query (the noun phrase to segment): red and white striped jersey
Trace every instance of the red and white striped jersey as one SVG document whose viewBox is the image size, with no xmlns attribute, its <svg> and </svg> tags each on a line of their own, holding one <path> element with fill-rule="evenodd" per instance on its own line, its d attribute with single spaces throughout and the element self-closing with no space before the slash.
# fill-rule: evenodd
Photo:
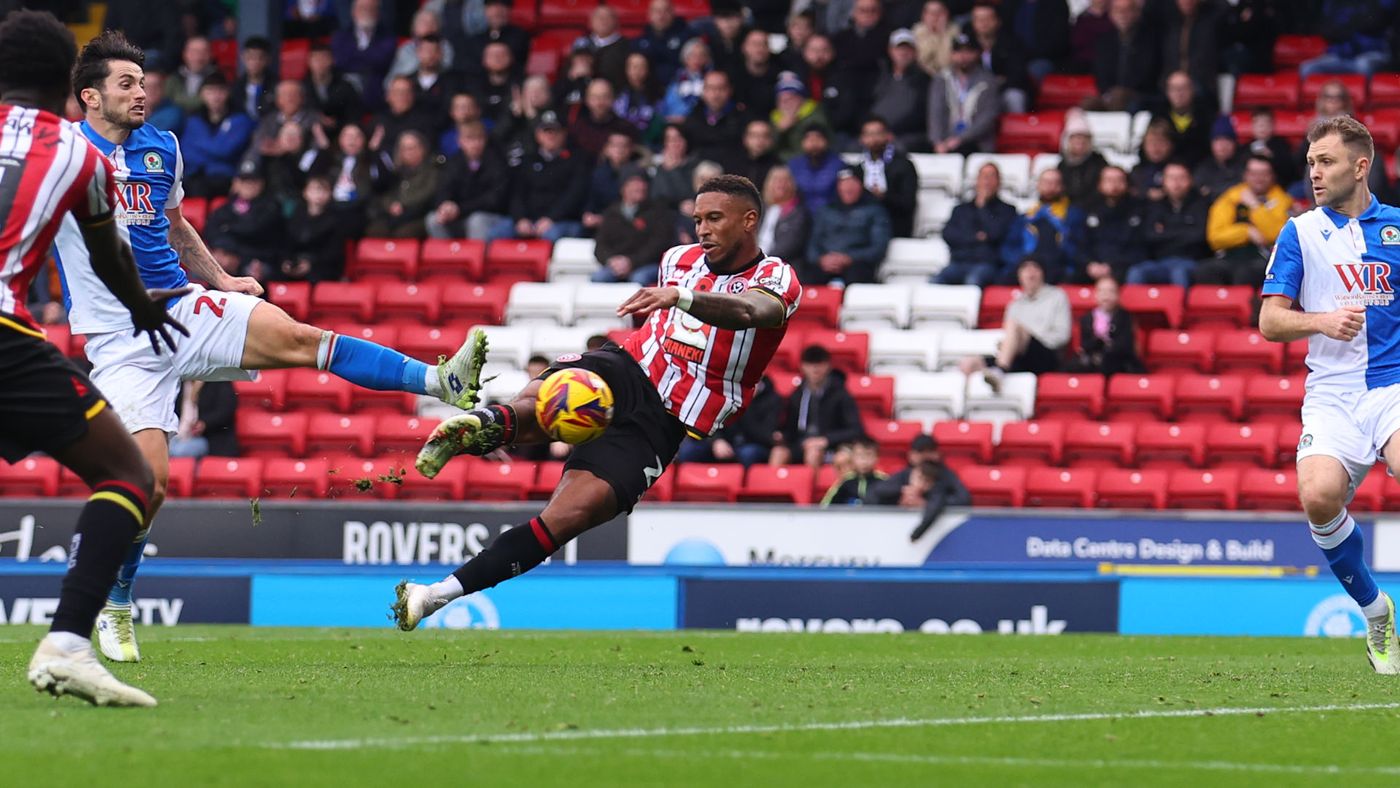
<svg viewBox="0 0 1400 788">
<path fill-rule="evenodd" d="M 748 407 L 757 384 L 786 333 L 786 323 L 776 328 L 735 330 L 714 327 L 675 307 L 653 313 L 644 326 L 628 337 L 623 346 L 638 361 L 656 387 L 666 408 L 691 429 L 706 436 L 718 430 Z M 709 269 L 699 244 L 674 247 L 663 256 L 658 279 L 661 287 L 682 286 L 694 291 L 739 294 L 751 289 L 766 291 L 781 300 L 789 319 L 799 306 L 801 287 L 791 266 L 776 257 L 766 257 L 735 274 L 719 274 Z"/>
<path fill-rule="evenodd" d="M 0 320 L 18 328 L 38 331 L 26 305 L 28 287 L 49 251 L 64 215 L 70 211 L 80 220 L 98 218 L 111 212 L 114 201 L 114 182 L 111 165 L 72 124 L 48 112 L 19 106 L 0 105 L 0 304 Z"/>
</svg>

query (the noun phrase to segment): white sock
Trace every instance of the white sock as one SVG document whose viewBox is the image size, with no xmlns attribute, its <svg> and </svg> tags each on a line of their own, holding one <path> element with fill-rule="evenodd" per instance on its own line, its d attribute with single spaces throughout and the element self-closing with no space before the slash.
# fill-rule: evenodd
<svg viewBox="0 0 1400 788">
<path fill-rule="evenodd" d="M 442 580 L 436 583 L 431 584 L 429 588 L 435 598 L 447 601 L 452 601 L 464 595 L 464 589 L 459 580 L 453 575 L 449 575 Z"/>
<path fill-rule="evenodd" d="M 53 631 L 46 634 L 46 639 L 64 651 L 70 653 L 80 652 L 91 648 L 90 640 L 74 633 L 58 631 Z"/>
<path fill-rule="evenodd" d="M 1322 549 L 1326 550 L 1336 548 L 1352 534 L 1355 528 L 1355 522 L 1350 516 L 1348 510 L 1344 507 L 1335 518 L 1325 524 L 1309 523 L 1312 537 L 1317 545 Z"/>
<path fill-rule="evenodd" d="M 1387 603 L 1387 596 L 1383 591 L 1377 595 L 1376 599 L 1367 605 L 1362 606 L 1362 611 L 1368 620 L 1371 620 L 1388 616 L 1389 612 L 1389 607 Z"/>
<path fill-rule="evenodd" d="M 426 393 L 431 396 L 441 398 L 443 394 L 443 389 L 438 375 L 436 366 L 432 365 L 427 365 L 425 369 L 425 376 L 424 385 Z"/>
</svg>

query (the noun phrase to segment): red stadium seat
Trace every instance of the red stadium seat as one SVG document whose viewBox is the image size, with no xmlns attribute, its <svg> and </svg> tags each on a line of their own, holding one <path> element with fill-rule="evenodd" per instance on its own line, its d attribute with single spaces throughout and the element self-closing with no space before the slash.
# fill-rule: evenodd
<svg viewBox="0 0 1400 788">
<path fill-rule="evenodd" d="M 245 456 L 265 457 L 269 456 L 298 457 L 305 455 L 307 443 L 308 416 L 302 413 L 278 413 L 239 408 L 236 413 L 236 434 L 240 448 Z"/>
<path fill-rule="evenodd" d="M 527 497 L 531 500 L 545 500 L 551 496 L 562 478 L 564 461 L 545 461 L 537 464 L 538 468 L 536 479 L 527 492 Z M 665 475 L 671 475 L 669 470 Z"/>
<path fill-rule="evenodd" d="M 1102 469 L 1098 473 L 1096 490 L 1097 504 L 1100 508 L 1162 509 L 1166 507 L 1167 470 Z"/>
<path fill-rule="evenodd" d="M 1136 436 L 1136 460 L 1138 467 L 1146 469 L 1171 469 L 1199 467 L 1205 464 L 1205 426 L 1200 424 L 1180 424 L 1161 422 L 1143 422 L 1138 424 Z"/>
<path fill-rule="evenodd" d="M 1096 96 L 1098 92 L 1094 77 L 1090 75 L 1050 74 L 1042 82 L 1036 105 L 1042 109 L 1067 109 L 1079 106 L 1086 99 Z"/>
<path fill-rule="evenodd" d="M 375 456 L 374 441 L 376 417 L 367 415 L 356 415 L 320 412 L 309 414 L 306 439 L 307 452 L 308 456 L 326 456 L 351 453 L 361 456 Z"/>
<path fill-rule="evenodd" d="M 1309 371 L 1305 361 L 1308 353 L 1309 343 L 1308 338 L 1304 338 L 1285 343 L 1285 373 L 1305 373 Z"/>
<path fill-rule="evenodd" d="M 1051 111 L 1025 114 L 1005 113 L 1000 116 L 999 130 L 996 139 L 996 149 L 1000 152 L 1016 151 L 1033 152 L 1059 152 L 1065 117 L 1064 111 Z"/>
<path fill-rule="evenodd" d="M 303 38 L 289 38 L 282 41 L 277 74 L 282 79 L 299 81 L 306 78 L 311 40 Z"/>
<path fill-rule="evenodd" d="M 1300 144 L 1307 132 L 1309 126 L 1315 117 L 1315 113 L 1311 110 L 1289 111 L 1281 111 L 1275 112 L 1275 132 L 1291 144 L 1296 145 Z"/>
<path fill-rule="evenodd" d="M 1129 422 L 1070 422 L 1065 425 L 1064 452 L 1063 460 L 1067 466 L 1082 468 L 1111 468 L 1132 466 L 1134 459 L 1136 424 Z"/>
<path fill-rule="evenodd" d="M 1025 505 L 1031 507 L 1093 508 L 1094 504 L 1097 469 L 1028 468 L 1026 472 L 1026 492 Z"/>
<path fill-rule="evenodd" d="M 412 458 L 405 455 L 394 455 L 376 458 L 363 458 L 347 455 L 333 455 L 326 458 L 330 465 L 330 496 L 345 498 L 362 498 L 397 499 L 404 484 L 425 481 L 412 470 Z M 442 473 L 447 474 L 454 463 L 449 463 Z M 397 483 L 392 479 L 402 479 L 402 483 Z"/>
<path fill-rule="evenodd" d="M 1002 286 L 988 286 L 983 289 L 978 321 L 978 327 L 983 328 L 994 328 L 1001 327 L 1006 307 L 1022 294 L 1018 287 Z"/>
<path fill-rule="evenodd" d="M 1104 418 L 1116 420 L 1151 421 L 1163 421 L 1171 419 L 1175 410 L 1174 386 L 1175 382 L 1174 376 L 1167 374 L 1141 375 L 1120 374 L 1112 377 L 1108 382 Z"/>
<path fill-rule="evenodd" d="M 0 496 L 41 498 L 57 496 L 60 473 L 60 465 L 52 458 L 31 456 L 11 465 L 0 466 Z"/>
<path fill-rule="evenodd" d="M 739 492 L 738 499 L 742 501 L 759 502 L 778 502 L 800 504 L 808 504 L 812 502 L 813 473 L 811 469 L 803 465 L 780 466 L 776 467 L 763 464 L 756 464 L 748 469 L 743 487 Z"/>
<path fill-rule="evenodd" d="M 925 431 L 920 421 L 896 420 L 877 418 L 865 418 L 864 423 L 866 434 L 878 444 L 881 460 L 900 461 L 905 459 L 914 438 Z M 948 445 L 942 445 L 945 461 L 951 461 Z M 934 435 L 938 436 L 938 425 L 934 426 Z M 962 457 L 960 452 L 956 455 Z"/>
<path fill-rule="evenodd" d="M 510 23 L 514 24 L 529 32 L 534 32 L 538 19 L 538 11 L 534 2 L 523 2 L 512 4 L 509 19 Z"/>
<path fill-rule="evenodd" d="M 1024 505 L 1026 475 L 1027 469 L 1018 467 L 1008 467 L 968 466 L 958 472 L 960 478 L 969 491 L 973 506 L 986 507 L 994 506 L 1005 507 L 1020 507 Z"/>
<path fill-rule="evenodd" d="M 546 280 L 552 246 L 550 242 L 538 239 L 524 240 L 505 239 L 493 241 L 488 245 L 484 273 L 484 280 L 498 283 L 522 281 L 541 282 Z"/>
<path fill-rule="evenodd" d="M 347 277 L 352 280 L 377 279 L 391 281 L 408 281 L 414 279 L 417 274 L 420 250 L 420 241 L 412 239 L 363 238 L 358 242 L 353 259 L 347 267 Z"/>
<path fill-rule="evenodd" d="M 1177 418 L 1182 421 L 1239 421 L 1243 416 L 1245 384 L 1242 376 L 1223 375 L 1219 376 L 1184 374 L 1177 377 L 1175 391 Z"/>
<path fill-rule="evenodd" d="M 1325 53 L 1327 45 L 1326 39 L 1321 36 L 1285 34 L 1279 36 L 1274 40 L 1273 49 L 1273 59 L 1275 68 L 1293 68 L 1310 59 L 1315 58 Z"/>
<path fill-rule="evenodd" d="M 1370 98 L 1367 109 L 1371 111 L 1389 108 L 1400 108 L 1400 73 L 1376 73 L 1371 75 L 1370 88 Z"/>
<path fill-rule="evenodd" d="M 525 70 L 526 76 L 543 76 L 553 83 L 559 70 L 561 60 L 560 53 L 555 51 L 532 51 L 528 54 Z"/>
<path fill-rule="evenodd" d="M 582 27 L 587 25 L 591 13 L 599 4 L 599 0 L 540 0 L 539 6 L 540 14 L 547 24 L 565 27 Z"/>
<path fill-rule="evenodd" d="M 508 462 L 494 462 L 468 456 L 463 464 L 466 469 L 466 482 L 462 494 L 463 498 L 471 500 L 514 501 L 524 500 L 535 481 L 538 471 L 536 463 L 519 459 Z"/>
<path fill-rule="evenodd" d="M 1213 424 L 1206 431 L 1206 455 L 1207 465 L 1212 468 L 1238 467 L 1243 468 L 1274 468 L 1277 459 L 1278 427 L 1272 424 Z"/>
<path fill-rule="evenodd" d="M 65 323 L 43 325 L 43 330 L 46 339 L 57 348 L 64 356 L 71 357 L 72 335 L 70 326 Z"/>
<path fill-rule="evenodd" d="M 1279 422 L 1278 427 L 1278 441 L 1276 445 L 1278 452 L 1277 456 L 1280 467 L 1286 467 L 1295 463 L 1297 449 L 1302 433 L 1302 426 L 1296 416 L 1293 422 Z"/>
<path fill-rule="evenodd" d="M 408 476 L 396 492 L 396 498 L 400 500 L 439 501 L 458 501 L 465 497 L 467 486 L 474 472 L 472 465 L 462 458 L 446 465 L 433 480 L 425 478 L 412 469 L 412 455 L 392 454 L 388 455 L 396 464 L 408 466 Z M 481 495 L 478 499 L 487 500 L 505 500 L 487 495 Z"/>
<path fill-rule="evenodd" d="M 1234 327 L 1243 328 L 1249 326 L 1253 318 L 1255 290 L 1248 286 L 1213 286 L 1197 285 L 1187 291 L 1184 318 L 1184 327 L 1211 326 L 1225 328 Z"/>
<path fill-rule="evenodd" d="M 733 502 L 737 501 L 737 492 L 742 487 L 743 469 L 740 465 L 730 464 L 685 463 L 676 467 L 677 475 L 674 494 L 674 499 L 678 501 L 704 501 Z"/>
<path fill-rule="evenodd" d="M 193 457 L 175 457 L 170 459 L 169 466 L 169 475 L 167 483 L 167 498 L 188 498 L 193 495 L 196 461 Z"/>
<path fill-rule="evenodd" d="M 816 326 L 835 330 L 839 325 L 839 314 L 844 292 L 842 288 L 827 286 L 805 286 L 802 293 L 800 307 L 793 317 L 789 325 Z"/>
<path fill-rule="evenodd" d="M 1236 508 L 1240 472 L 1236 469 L 1215 470 L 1172 470 L 1169 474 L 1167 508 L 1178 509 L 1231 510 Z"/>
<path fill-rule="evenodd" d="M 1240 509 L 1292 511 L 1299 509 L 1296 470 L 1292 468 L 1278 470 L 1250 469 L 1243 471 L 1240 482 L 1238 505 Z"/>
<path fill-rule="evenodd" d="M 1267 107 L 1292 110 L 1299 106 L 1301 92 L 1298 71 L 1282 71 L 1274 74 L 1242 74 L 1237 81 L 1233 106 L 1245 111 L 1257 107 Z"/>
<path fill-rule="evenodd" d="M 421 280 L 478 281 L 482 280 L 486 249 L 485 242 L 480 240 L 448 239 L 428 239 L 422 243 L 418 268 L 418 275 Z"/>
<path fill-rule="evenodd" d="M 328 372 L 312 369 L 293 369 L 286 372 L 286 407 L 290 409 L 325 410 L 340 413 L 349 411 L 351 407 L 352 384 Z"/>
<path fill-rule="evenodd" d="M 675 491 L 677 483 L 677 468 L 674 464 L 667 468 L 659 478 L 652 485 L 643 496 L 644 500 L 652 502 L 669 502 L 675 499 Z"/>
<path fill-rule="evenodd" d="M 1072 317 L 1076 323 L 1084 315 L 1090 312 L 1097 307 L 1097 300 L 1093 287 L 1082 285 L 1061 285 L 1061 288 L 1065 293 L 1069 301 Z"/>
<path fill-rule="evenodd" d="M 1066 427 L 1064 422 L 1054 421 L 1026 421 L 1022 422 L 1008 422 L 1002 425 L 1002 430 L 995 456 L 996 463 L 1005 466 L 1035 467 L 1042 466 L 1057 466 L 1062 463 Z"/>
<path fill-rule="evenodd" d="M 385 282 L 378 285 L 376 289 L 376 315 L 378 320 L 402 320 L 431 325 L 439 324 L 441 312 L 442 288 L 433 283 Z"/>
<path fill-rule="evenodd" d="M 1183 287 L 1167 285 L 1125 285 L 1121 292 L 1121 301 L 1123 308 L 1134 315 L 1137 325 L 1146 329 L 1167 327 L 1176 328 L 1180 326 L 1184 310 L 1185 295 Z"/>
<path fill-rule="evenodd" d="M 1334 81 L 1340 82 L 1350 97 L 1353 107 L 1358 108 L 1367 106 L 1367 85 L 1366 76 L 1359 74 L 1314 74 L 1303 79 L 1301 89 L 1301 106 L 1306 109 L 1314 106 L 1324 85 Z"/>
<path fill-rule="evenodd" d="M 1377 162 L 1374 166 L 1380 167 L 1385 162 L 1393 163 L 1390 154 L 1400 143 L 1400 108 L 1391 106 L 1359 113 L 1355 116 L 1371 130 L 1374 143 L 1377 150 Z M 1393 168 L 1387 167 L 1385 172 L 1393 174 Z"/>
<path fill-rule="evenodd" d="M 312 291 L 310 282 L 275 282 L 268 285 L 267 292 L 268 300 L 280 307 L 296 320 L 304 322 L 310 319 L 311 295 Z"/>
<path fill-rule="evenodd" d="M 233 385 L 240 407 L 276 411 L 285 409 L 288 372 L 284 370 L 266 370 L 258 373 L 258 379 L 253 381 L 234 381 Z"/>
<path fill-rule="evenodd" d="M 461 324 L 454 326 L 441 327 L 404 325 L 399 328 L 398 344 L 394 347 L 404 354 L 424 362 L 436 365 L 439 355 L 452 356 L 465 340 L 468 329 Z"/>
<path fill-rule="evenodd" d="M 1281 343 L 1269 342 L 1255 329 L 1236 329 L 1218 332 L 1215 336 L 1215 357 L 1216 369 L 1222 372 L 1234 372 L 1251 371 L 1281 374 L 1284 366 L 1285 345 Z"/>
<path fill-rule="evenodd" d="M 1177 331 L 1165 329 L 1151 332 L 1148 337 L 1146 363 L 1150 371 L 1155 372 L 1167 369 L 1180 369 L 1204 372 L 1211 372 L 1214 362 L 1215 339 L 1213 331 Z"/>
<path fill-rule="evenodd" d="M 62 497 L 86 497 L 90 495 L 91 491 L 87 484 L 70 469 L 60 466 L 58 483 L 57 496 Z"/>
<path fill-rule="evenodd" d="M 807 344 L 806 339 L 810 327 L 799 325 L 791 325 L 785 333 L 771 360 L 769 370 L 778 375 L 797 374 L 800 369 L 800 357 Z"/>
<path fill-rule="evenodd" d="M 1098 374 L 1077 374 L 1047 373 L 1038 376 L 1036 398 L 1036 417 L 1042 419 L 1054 418 L 1061 419 L 1094 419 L 1100 416 L 1103 410 L 1105 389 L 1105 377 Z"/>
<path fill-rule="evenodd" d="M 846 372 L 848 376 L 864 375 L 868 369 L 869 345 L 869 334 L 858 331 L 848 332 L 816 328 L 806 331 L 802 336 L 803 345 L 821 345 L 831 353 L 833 366 Z"/>
<path fill-rule="evenodd" d="M 204 457 L 196 468 L 196 481 L 193 491 L 194 498 L 254 498 L 260 496 L 262 484 L 262 460 L 257 458 Z"/>
<path fill-rule="evenodd" d="M 847 388 L 862 414 L 886 419 L 891 417 L 893 411 L 894 391 L 894 378 L 887 376 L 877 376 L 862 375 L 848 379 Z"/>
<path fill-rule="evenodd" d="M 374 417 L 373 446 L 372 453 L 382 455 L 397 453 L 413 453 L 418 451 L 440 421 L 439 419 L 399 414 L 380 414 Z"/>
<path fill-rule="evenodd" d="M 399 327 L 391 324 L 334 323 L 322 326 L 340 336 L 352 337 L 379 344 L 388 347 L 396 347 L 398 341 Z"/>
<path fill-rule="evenodd" d="M 988 422 L 942 421 L 934 424 L 932 430 L 932 436 L 937 443 L 944 460 L 951 465 L 972 464 L 990 464 L 993 460 L 993 424 Z M 871 430 L 867 429 L 867 434 L 873 434 Z M 905 453 L 898 455 L 902 459 Z M 907 442 L 904 449 L 908 449 Z"/>
<path fill-rule="evenodd" d="M 273 498 L 295 500 L 299 499 L 318 500 L 327 497 L 330 487 L 329 461 L 323 458 L 300 459 L 283 457 L 279 458 L 269 457 L 263 460 L 263 478 L 261 496 L 264 501 Z"/>
<path fill-rule="evenodd" d="M 366 283 L 324 281 L 316 284 L 312 291 L 311 306 L 311 315 L 313 322 L 324 322 L 340 320 L 366 323 L 372 322 L 375 308 L 373 285 Z"/>
<path fill-rule="evenodd" d="M 473 324 L 498 325 L 503 322 L 504 309 L 508 299 L 509 285 L 495 284 L 460 284 L 449 286 L 443 291 L 441 316 L 444 321 L 460 321 Z"/>
<path fill-rule="evenodd" d="M 232 38 L 214 39 L 209 41 L 213 61 L 223 73 L 227 80 L 231 83 L 236 81 L 239 61 L 237 40 Z"/>
<path fill-rule="evenodd" d="M 180 204 L 181 213 L 197 233 L 203 233 L 209 211 L 207 199 L 198 197 L 185 197 Z"/>
</svg>

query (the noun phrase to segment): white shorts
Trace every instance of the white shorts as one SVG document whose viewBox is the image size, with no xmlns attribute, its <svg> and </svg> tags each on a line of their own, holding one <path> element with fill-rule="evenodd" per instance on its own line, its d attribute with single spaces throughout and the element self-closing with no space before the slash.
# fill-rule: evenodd
<svg viewBox="0 0 1400 788">
<path fill-rule="evenodd" d="M 253 380 L 257 373 L 240 369 L 251 312 L 263 300 L 246 294 L 207 290 L 195 285 L 195 291 L 172 305 L 169 313 L 191 333 L 188 337 L 172 331 L 177 348 L 173 356 L 162 341 L 160 355 L 153 354 L 148 334 L 135 335 L 128 330 L 89 335 L 85 353 L 93 365 L 91 378 L 130 432 L 159 428 L 173 435 L 179 425 L 176 407 L 182 380 Z"/>
<path fill-rule="evenodd" d="M 1314 391 L 1306 394 L 1302 409 L 1302 433 L 1297 452 L 1297 460 L 1312 456 L 1327 456 L 1337 459 L 1346 469 L 1351 481 L 1348 500 L 1376 462 L 1390 437 L 1400 430 L 1400 384 L 1363 391 Z"/>
</svg>

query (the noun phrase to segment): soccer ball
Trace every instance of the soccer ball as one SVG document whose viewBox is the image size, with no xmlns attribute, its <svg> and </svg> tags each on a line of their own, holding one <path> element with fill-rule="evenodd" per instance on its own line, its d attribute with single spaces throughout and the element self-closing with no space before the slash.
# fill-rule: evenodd
<svg viewBox="0 0 1400 788">
<path fill-rule="evenodd" d="M 535 407 L 537 420 L 542 429 L 553 439 L 576 445 L 585 443 L 599 437 L 610 424 L 613 414 L 613 394 L 604 380 L 593 372 L 578 368 L 568 368 L 557 371 L 546 378 L 538 393 Z"/>
</svg>

